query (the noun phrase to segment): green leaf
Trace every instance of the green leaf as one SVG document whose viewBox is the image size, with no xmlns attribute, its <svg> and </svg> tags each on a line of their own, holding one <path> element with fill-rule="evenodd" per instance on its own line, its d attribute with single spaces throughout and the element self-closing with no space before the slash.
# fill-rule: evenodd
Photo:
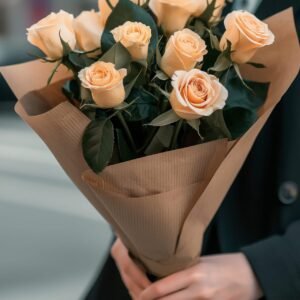
<svg viewBox="0 0 300 300">
<path fill-rule="evenodd" d="M 240 137 L 247 132 L 250 128 L 257 120 L 257 115 L 256 111 L 252 110 L 248 110 L 244 108 L 240 107 L 236 107 L 226 110 L 224 110 L 224 117 L 229 130 L 230 130 L 232 137 L 233 140 L 238 138 Z"/>
<path fill-rule="evenodd" d="M 133 90 L 130 96 L 131 99 L 136 99 L 135 103 L 125 110 L 128 112 L 128 115 L 125 115 L 126 120 L 130 122 L 141 122 L 145 123 L 149 122 L 159 114 L 159 108 L 157 100 L 154 96 L 145 90 L 143 89 L 133 89 Z"/>
<path fill-rule="evenodd" d="M 174 131 L 174 126 L 168 125 L 169 126 L 160 127 L 149 145 L 145 151 L 145 155 L 151 155 L 155 154 L 160 153 L 169 148 L 171 144 L 172 138 Z"/>
<path fill-rule="evenodd" d="M 152 120 L 150 124 L 147 125 L 151 126 L 154 126 L 159 127 L 164 126 L 175 123 L 176 122 L 180 120 L 180 117 L 172 110 L 170 110 L 166 112 L 158 116 L 158 117 L 153 120 Z"/>
<path fill-rule="evenodd" d="M 61 35 L 61 32 L 59 32 L 59 35 L 60 39 L 63 49 L 63 57 L 68 56 L 69 54 L 72 50 L 68 43 L 64 41 Z"/>
<path fill-rule="evenodd" d="M 162 71 L 161 70 L 157 70 L 156 73 L 155 78 L 157 78 L 162 81 L 165 81 L 170 79 L 168 75 Z"/>
<path fill-rule="evenodd" d="M 119 153 L 120 160 L 123 162 L 132 160 L 136 158 L 136 154 L 132 149 L 130 145 L 129 145 L 125 135 L 121 129 L 116 129 L 116 133 L 118 149 Z"/>
<path fill-rule="evenodd" d="M 101 49 L 105 52 L 109 50 L 115 43 L 111 30 L 123 24 L 127 21 L 140 22 L 150 27 L 152 32 L 152 35 L 149 47 L 148 61 L 151 61 L 155 53 L 158 37 L 157 25 L 151 15 L 146 12 L 146 10 L 129 0 L 120 0 L 110 15 L 107 21 L 101 40 Z"/>
<path fill-rule="evenodd" d="M 127 49 L 120 43 L 116 43 L 99 59 L 100 61 L 109 62 L 115 64 L 116 69 L 127 68 L 128 68 L 129 65 L 131 61 L 131 56 Z"/>
<path fill-rule="evenodd" d="M 197 34 L 198 33 L 202 38 L 203 36 L 205 33 L 205 32 L 207 29 L 205 25 L 200 19 L 196 19 L 195 21 L 194 30 Z"/>
<path fill-rule="evenodd" d="M 214 12 L 217 8 L 216 3 L 217 5 L 217 0 L 213 0 L 210 2 L 207 0 L 207 6 L 205 10 L 201 15 L 199 18 L 201 20 L 207 24 L 209 24 L 209 22 L 213 16 Z"/>
<path fill-rule="evenodd" d="M 231 68 L 232 64 L 231 56 L 232 50 L 231 51 L 232 45 L 230 41 L 227 41 L 227 43 L 228 43 L 226 48 L 218 57 L 213 67 L 208 69 L 210 70 L 208 71 L 221 72 L 222 72 L 230 68 Z"/>
<path fill-rule="evenodd" d="M 78 101 L 80 97 L 80 87 L 77 81 L 73 79 L 74 80 L 65 81 L 67 82 L 63 85 L 62 90 L 65 96 L 72 101 L 73 100 L 74 100 Z"/>
<path fill-rule="evenodd" d="M 136 103 L 136 101 L 139 99 L 135 99 L 130 102 L 131 103 L 124 102 L 118 106 L 113 109 L 117 111 L 121 111 L 131 108 L 129 107 Z"/>
<path fill-rule="evenodd" d="M 226 138 L 231 139 L 231 133 L 228 128 L 225 122 L 222 110 L 216 110 L 211 116 L 207 117 L 204 117 L 200 120 L 202 120 L 201 125 L 204 124 L 204 126 L 202 126 L 201 131 L 203 133 L 205 140 L 213 140 L 217 139 Z"/>
<path fill-rule="evenodd" d="M 220 72 L 226 71 L 228 69 L 232 66 L 232 63 L 222 52 L 217 59 L 213 67 L 209 69 L 209 71 Z"/>
<path fill-rule="evenodd" d="M 156 62 L 158 66 L 159 64 L 160 66 L 162 57 L 160 49 L 161 42 L 163 38 L 163 36 L 161 36 L 157 43 L 156 48 Z"/>
<path fill-rule="evenodd" d="M 93 59 L 91 59 L 84 55 L 78 54 L 74 52 L 70 52 L 72 53 L 69 53 L 68 58 L 69 60 L 72 64 L 74 66 L 79 70 L 83 69 L 87 67 L 88 67 L 95 62 Z"/>
<path fill-rule="evenodd" d="M 237 75 L 241 82 L 244 86 L 246 88 L 253 93 L 254 93 L 253 89 L 248 85 L 242 76 L 241 72 L 240 71 L 239 66 L 236 64 L 232 65 L 234 66 L 234 69 Z"/>
<path fill-rule="evenodd" d="M 124 84 L 125 84 L 126 98 L 128 98 L 133 88 L 138 86 L 143 81 L 144 77 L 143 75 L 145 74 L 146 70 L 145 66 L 140 64 L 136 62 L 132 62 L 130 65 L 129 69 L 129 73 L 125 79 Z"/>
<path fill-rule="evenodd" d="M 252 62 L 248 62 L 246 63 L 256 68 L 260 68 L 258 69 L 262 68 L 266 68 L 266 66 L 264 64 Z"/>
<path fill-rule="evenodd" d="M 170 93 L 164 90 L 158 85 L 154 83 L 150 83 L 149 86 L 154 88 L 155 89 L 162 95 L 168 99 L 170 98 Z"/>
<path fill-rule="evenodd" d="M 76 49 L 71 51 L 73 52 L 73 53 L 81 55 L 85 55 L 94 53 L 97 54 L 94 52 L 101 52 L 101 51 L 100 47 L 97 47 L 97 48 L 87 51 L 81 51 Z"/>
<path fill-rule="evenodd" d="M 99 119 L 91 122 L 87 127 L 83 135 L 82 142 L 83 155 L 87 163 L 90 167 L 95 173 L 99 173 L 103 171 L 105 167 L 109 164 L 113 153 L 114 143 L 114 134 L 113 125 L 110 120 L 103 119 Z"/>
<path fill-rule="evenodd" d="M 251 90 L 247 89 L 241 82 L 235 71 L 231 69 L 228 74 L 227 84 L 225 85 L 229 93 L 229 97 L 227 101 L 226 105 L 224 109 L 224 117 L 227 125 L 232 135 L 233 139 L 237 138 L 245 133 L 254 123 L 257 119 L 257 113 L 264 103 L 266 99 L 269 88 L 269 83 L 261 83 L 249 81 L 244 81 Z"/>
<path fill-rule="evenodd" d="M 202 135 L 200 133 L 200 119 L 196 119 L 192 120 L 187 120 L 187 124 L 196 131 L 199 136 L 199 137 L 203 139 Z"/>
<path fill-rule="evenodd" d="M 220 50 L 219 40 L 217 36 L 211 31 L 213 30 L 207 29 L 205 30 L 209 33 L 211 48 L 213 49 Z"/>
</svg>

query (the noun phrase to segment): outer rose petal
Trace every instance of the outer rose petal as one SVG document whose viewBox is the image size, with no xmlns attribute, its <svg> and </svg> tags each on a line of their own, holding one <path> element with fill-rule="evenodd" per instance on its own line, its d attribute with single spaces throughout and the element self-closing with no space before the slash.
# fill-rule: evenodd
<svg viewBox="0 0 300 300">
<path fill-rule="evenodd" d="M 170 102 L 173 109 L 179 117 L 188 120 L 198 119 L 204 116 L 208 116 L 212 114 L 216 110 L 224 108 L 226 101 L 228 97 L 228 92 L 215 76 L 206 73 L 197 69 L 194 69 L 188 72 L 181 71 L 175 73 L 172 79 L 172 84 L 174 88 L 170 96 Z M 190 84 L 192 84 L 193 80 L 196 80 L 201 78 L 201 82 L 205 85 L 207 93 L 207 98 L 203 99 L 199 99 L 198 105 L 196 101 L 196 94 L 183 93 Z"/>
<path fill-rule="evenodd" d="M 46 56 L 53 59 L 57 59 L 61 58 L 63 54 L 63 50 L 59 35 L 68 43 L 72 50 L 75 48 L 76 42 L 75 34 L 72 25 L 73 15 L 67 13 L 61 10 L 58 14 L 52 13 L 48 16 L 37 23 L 33 25 L 27 29 L 28 41 L 34 45 L 39 48 L 44 52 Z"/>
<path fill-rule="evenodd" d="M 269 30 L 267 25 L 258 19 L 253 15 L 247 12 L 243 11 L 234 11 L 227 15 L 224 22 L 226 30 L 221 40 L 220 45 L 221 49 L 224 50 L 227 44 L 227 40 L 231 41 L 233 53 L 232 53 L 231 57 L 233 61 L 240 64 L 245 63 L 251 59 L 255 54 L 258 49 L 273 43 L 275 38 L 272 32 Z"/>
</svg>

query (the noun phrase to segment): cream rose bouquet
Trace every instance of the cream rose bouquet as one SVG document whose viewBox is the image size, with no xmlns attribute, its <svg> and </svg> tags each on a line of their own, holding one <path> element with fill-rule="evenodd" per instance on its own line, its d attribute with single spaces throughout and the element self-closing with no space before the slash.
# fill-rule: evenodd
<svg viewBox="0 0 300 300">
<path fill-rule="evenodd" d="M 40 60 L 26 65 L 4 68 L 2 72 L 20 99 L 15 110 L 44 140 L 69 176 L 88 199 L 113 227 L 133 255 L 153 275 L 164 276 L 195 263 L 200 253 L 203 234 L 242 165 L 256 138 L 275 106 L 295 77 L 299 68 L 299 48 L 291 11 L 286 11 L 264 22 L 245 11 L 234 11 L 223 18 L 222 11 L 226 4 L 224 0 L 155 0 L 145 1 L 115 0 L 99 0 L 99 11 L 84 11 L 76 18 L 65 12 L 53 13 L 28 29 L 28 40 L 45 54 Z M 45 76 L 49 77 L 47 87 L 42 88 Z M 280 28 L 279 19 L 285 20 L 285 29 Z M 287 44 L 289 51 L 289 60 L 286 53 Z"/>
<path fill-rule="evenodd" d="M 190 0 L 170 1 L 159 0 L 143 1 L 113 1 L 99 0 L 100 12 L 84 11 L 76 18 L 63 11 L 56 14 L 52 14 L 28 29 L 28 40 L 43 51 L 46 56 L 45 61 L 55 62 L 56 66 L 49 80 L 49 84 L 57 68 L 61 63 L 73 71 L 73 79 L 64 86 L 65 95 L 92 120 L 82 138 L 83 154 L 88 164 L 94 172 L 99 173 L 108 165 L 116 161 L 125 161 L 186 146 L 223 138 L 236 139 L 248 130 L 256 120 L 258 110 L 263 104 L 266 98 L 269 82 L 261 83 L 245 81 L 240 73 L 238 63 L 247 63 L 261 69 L 264 65 L 250 61 L 258 49 L 273 44 L 275 37 L 266 24 L 248 12 L 235 11 L 225 17 L 225 33 L 220 28 L 222 10 L 226 4 L 225 1 Z"/>
</svg>

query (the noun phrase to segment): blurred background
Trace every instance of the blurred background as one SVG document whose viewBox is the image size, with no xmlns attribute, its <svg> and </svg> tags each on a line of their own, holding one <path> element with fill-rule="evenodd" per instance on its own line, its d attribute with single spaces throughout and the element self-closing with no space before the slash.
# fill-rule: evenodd
<svg viewBox="0 0 300 300">
<path fill-rule="evenodd" d="M 88 289 L 108 249 L 111 237 L 110 228 L 70 181 L 40 139 L 18 118 L 13 109 L 16 100 L 0 74 L 0 300 L 80 300 Z M 25 32 L 28 27 L 53 11 L 63 9 L 76 15 L 81 11 L 87 9 L 97 8 L 97 0 L 0 0 L 0 65 L 5 65 L 23 62 L 32 59 L 27 53 L 33 50 L 27 42 Z"/>
</svg>

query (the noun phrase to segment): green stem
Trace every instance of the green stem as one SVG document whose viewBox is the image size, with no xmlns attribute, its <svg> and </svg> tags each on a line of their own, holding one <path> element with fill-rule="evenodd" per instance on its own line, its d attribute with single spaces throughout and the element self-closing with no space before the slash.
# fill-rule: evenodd
<svg viewBox="0 0 300 300">
<path fill-rule="evenodd" d="M 146 140 L 144 144 L 141 148 L 138 149 L 138 153 L 143 153 L 149 146 L 152 142 L 152 141 L 156 135 L 158 130 L 158 128 L 156 127 L 152 127 L 151 131 L 148 135 Z"/>
<path fill-rule="evenodd" d="M 106 0 L 107 3 L 111 10 L 115 9 L 113 8 L 115 7 L 111 4 L 110 0 Z"/>
<path fill-rule="evenodd" d="M 181 120 L 177 122 L 173 136 L 171 142 L 170 150 L 172 150 L 176 149 L 176 146 L 179 134 L 182 128 L 184 120 L 182 118 Z"/>
<path fill-rule="evenodd" d="M 148 7 L 150 0 L 147 0 L 144 4 L 143 6 L 144 8 Z"/>
<path fill-rule="evenodd" d="M 50 85 L 54 76 L 56 73 L 58 69 L 62 63 L 62 62 L 60 59 L 55 66 L 52 72 L 51 73 L 50 77 L 48 78 L 47 85 Z"/>
<path fill-rule="evenodd" d="M 125 132 L 131 146 L 134 151 L 137 152 L 136 146 L 133 138 L 129 128 L 123 116 L 121 111 L 116 114 L 116 115 L 118 118 Z"/>
</svg>

